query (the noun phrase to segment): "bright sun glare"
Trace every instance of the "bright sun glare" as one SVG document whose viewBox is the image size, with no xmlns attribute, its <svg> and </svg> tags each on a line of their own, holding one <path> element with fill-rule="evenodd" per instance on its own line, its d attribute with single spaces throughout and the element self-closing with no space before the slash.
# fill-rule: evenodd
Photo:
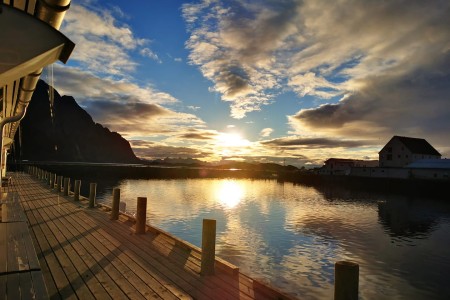
<svg viewBox="0 0 450 300">
<path fill-rule="evenodd" d="M 227 181 L 223 181 L 220 185 L 216 190 L 216 196 L 220 204 L 221 204 L 226 208 L 230 209 L 236 207 L 241 201 L 244 195 L 244 188 L 240 184 L 235 181 L 228 180 Z"/>
<path fill-rule="evenodd" d="M 247 146 L 249 145 L 249 141 L 243 138 L 240 134 L 234 133 L 222 133 L 222 134 L 218 136 L 217 141 L 218 139 L 218 144 L 223 147 L 242 147 Z"/>
</svg>

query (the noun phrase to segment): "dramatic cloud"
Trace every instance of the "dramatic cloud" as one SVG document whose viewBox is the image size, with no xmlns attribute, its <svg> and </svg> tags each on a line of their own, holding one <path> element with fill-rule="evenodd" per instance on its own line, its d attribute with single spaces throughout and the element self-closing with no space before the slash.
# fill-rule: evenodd
<svg viewBox="0 0 450 300">
<path fill-rule="evenodd" d="M 335 104 L 326 104 L 317 108 L 300 110 L 296 115 L 290 117 L 293 126 L 297 128 L 297 132 L 303 132 L 312 130 L 326 134 L 344 136 L 381 138 L 385 142 L 393 134 L 422 137 L 429 139 L 435 145 L 448 147 L 448 143 L 441 139 L 441 133 L 450 131 L 450 108 L 449 104 L 450 86 L 450 52 L 447 55 L 438 59 L 426 69 L 422 68 L 403 76 L 391 76 L 366 78 L 364 87 Z"/>
<path fill-rule="evenodd" d="M 450 107 L 448 103 L 450 71 L 450 2 L 437 0 L 424 1 L 416 0 L 407 1 L 393 0 L 388 2 L 347 0 L 331 2 L 326 0 L 244 1 L 205 0 L 183 6 L 183 14 L 190 30 L 190 37 L 186 45 L 190 52 L 190 62 L 199 67 L 204 76 L 213 82 L 213 90 L 222 95 L 222 100 L 230 101 L 232 117 L 240 118 L 274 100 L 280 92 L 293 91 L 300 97 L 311 96 L 324 102 L 316 108 L 303 109 L 289 119 L 296 135 L 309 135 L 312 131 L 325 137 L 331 134 L 338 138 L 379 140 L 382 145 L 390 135 L 396 134 L 429 137 L 447 149 L 450 145 L 437 137 L 450 128 Z"/>
</svg>

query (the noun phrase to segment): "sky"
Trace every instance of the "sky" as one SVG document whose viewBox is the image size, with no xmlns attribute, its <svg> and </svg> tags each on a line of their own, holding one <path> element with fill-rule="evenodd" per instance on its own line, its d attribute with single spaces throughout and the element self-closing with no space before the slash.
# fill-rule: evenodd
<svg viewBox="0 0 450 300">
<path fill-rule="evenodd" d="M 310 167 L 320 165 L 328 158 L 378 159 L 378 153 L 393 135 L 426 138 L 445 158 L 450 156 L 450 2 L 446 0 L 364 0 L 203 0 L 191 1 L 163 0 L 157 1 L 82 0 L 73 1 L 60 30 L 77 45 L 67 64 L 55 63 L 42 78 L 52 84 L 63 95 L 71 95 L 97 122 L 120 134 L 129 141 L 136 155 L 143 159 L 174 158 L 194 158 L 206 161 L 232 160 L 279 163 Z"/>
</svg>

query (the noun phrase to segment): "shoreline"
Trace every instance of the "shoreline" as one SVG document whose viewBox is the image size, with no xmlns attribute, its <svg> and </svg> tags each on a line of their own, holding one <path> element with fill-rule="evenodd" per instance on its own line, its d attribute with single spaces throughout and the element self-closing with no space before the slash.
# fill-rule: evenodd
<svg viewBox="0 0 450 300">
<path fill-rule="evenodd" d="M 387 194 L 399 194 L 407 196 L 423 196 L 441 199 L 445 197 L 450 180 L 408 178 L 410 179 L 390 178 L 364 177 L 345 175 L 324 175 L 301 172 L 275 172 L 271 170 L 249 169 L 227 169 L 200 167 L 175 166 L 153 166 L 138 164 L 87 163 L 30 162 L 25 164 L 10 164 L 11 170 L 19 170 L 27 166 L 33 165 L 51 172 L 74 178 L 80 178 L 125 179 L 160 179 L 164 180 L 177 179 L 201 179 L 214 178 L 223 179 L 227 178 L 244 179 L 269 179 L 281 182 L 289 182 L 313 187 L 319 190 L 328 189 L 343 189 L 352 191 Z"/>
</svg>

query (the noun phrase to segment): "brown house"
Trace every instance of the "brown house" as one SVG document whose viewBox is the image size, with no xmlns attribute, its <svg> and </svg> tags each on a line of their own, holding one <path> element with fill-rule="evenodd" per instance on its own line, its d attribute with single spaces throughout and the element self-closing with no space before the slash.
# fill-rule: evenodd
<svg viewBox="0 0 450 300">
<path fill-rule="evenodd" d="M 381 150 L 379 153 L 379 163 L 380 167 L 403 167 L 415 161 L 422 159 L 441 159 L 441 154 L 430 144 L 424 139 L 398 136 L 394 136 Z"/>
</svg>

